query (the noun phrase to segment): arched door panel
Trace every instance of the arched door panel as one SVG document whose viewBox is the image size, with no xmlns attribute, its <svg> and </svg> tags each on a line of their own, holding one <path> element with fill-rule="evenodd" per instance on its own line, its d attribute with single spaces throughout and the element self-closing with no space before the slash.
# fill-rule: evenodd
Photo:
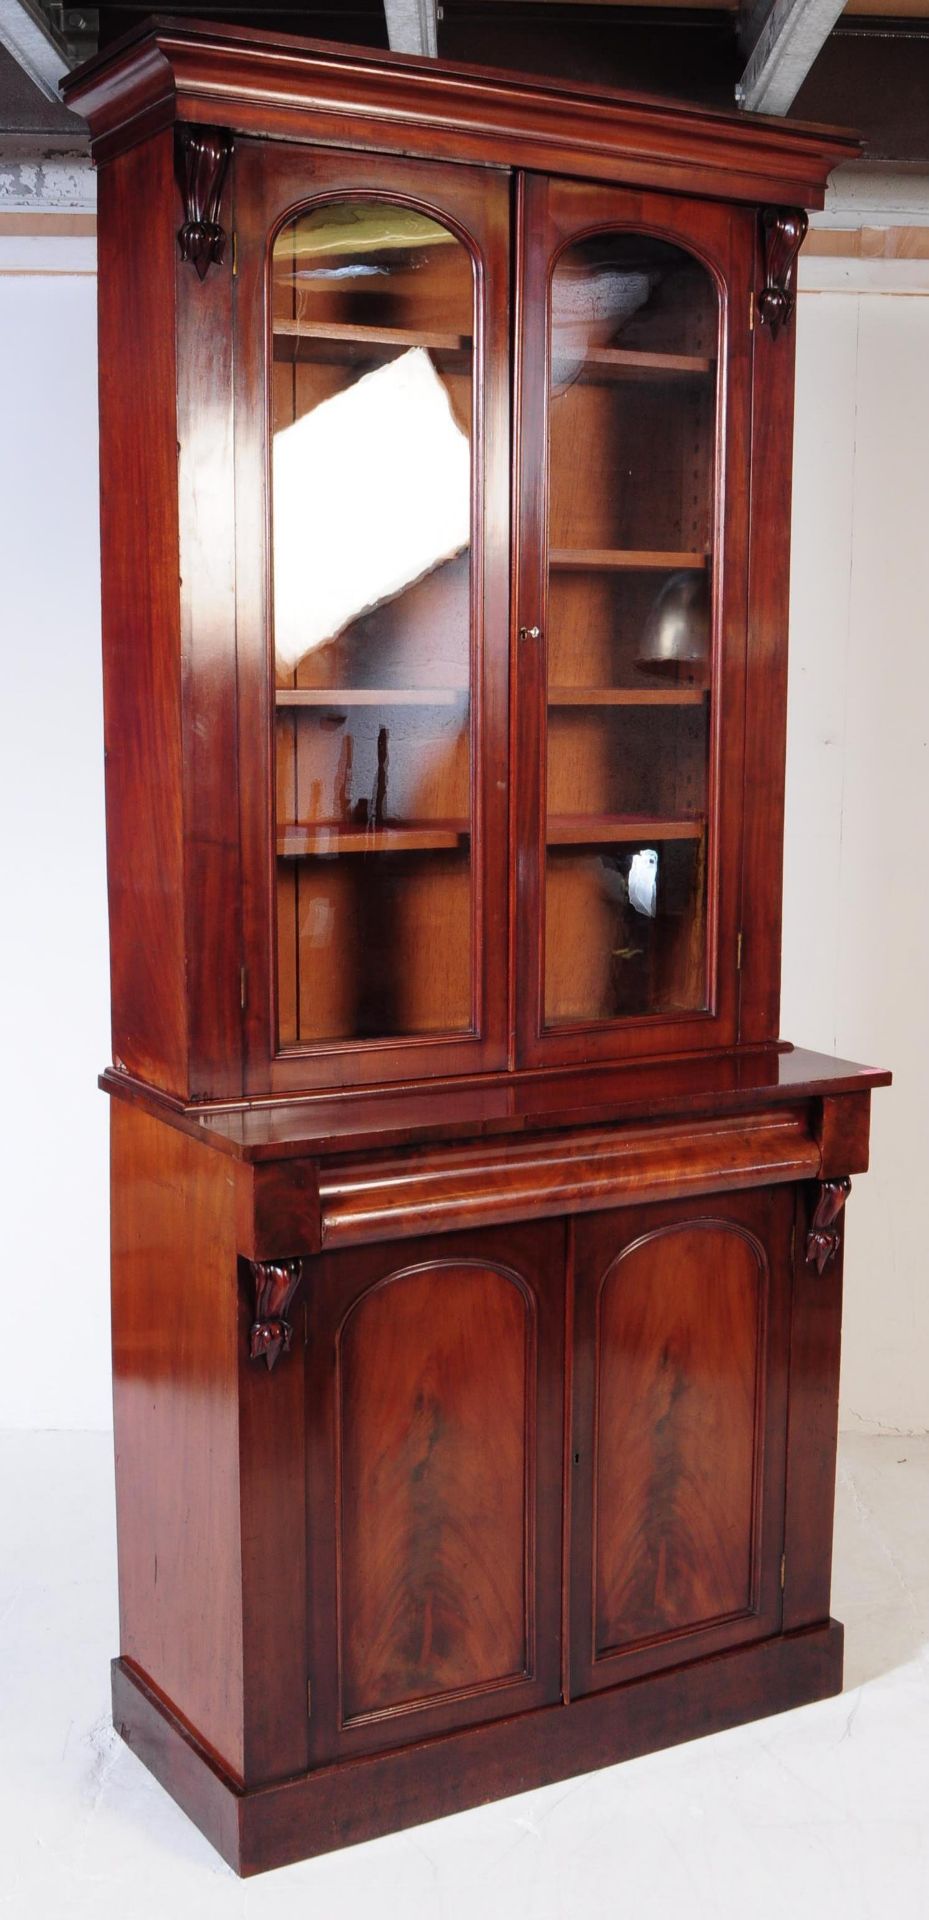
<svg viewBox="0 0 929 1920">
<path fill-rule="evenodd" d="M 703 1203 L 588 1217 L 577 1223 L 577 1299 L 574 1428 L 574 1553 L 572 1619 L 574 1685 L 582 1691 L 776 1630 L 780 1617 L 779 1534 L 783 1520 L 789 1254 L 792 1195 L 777 1189 Z"/>
<path fill-rule="evenodd" d="M 558 1698 L 560 1676 L 561 1413 L 563 1228 L 559 1224 L 440 1239 L 323 1258 L 312 1285 L 308 1337 L 312 1742 L 318 1758 L 401 1743 L 447 1727 L 504 1714 Z"/>
</svg>

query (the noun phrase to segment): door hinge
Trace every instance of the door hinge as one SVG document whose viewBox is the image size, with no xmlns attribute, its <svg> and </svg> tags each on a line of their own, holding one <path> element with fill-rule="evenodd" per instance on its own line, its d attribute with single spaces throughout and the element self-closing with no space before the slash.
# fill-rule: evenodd
<svg viewBox="0 0 929 1920">
<path fill-rule="evenodd" d="M 737 933 L 736 950 L 736 971 L 740 972 L 742 968 L 743 948 L 743 934 L 741 930 Z"/>
<path fill-rule="evenodd" d="M 231 236 L 231 268 L 232 278 L 237 277 L 238 265 L 237 232 L 233 229 Z"/>
<path fill-rule="evenodd" d="M 247 968 L 243 965 L 240 970 L 240 1006 L 243 1013 L 246 1009 L 247 1003 Z"/>
<path fill-rule="evenodd" d="M 756 302 L 754 289 L 751 289 L 749 297 L 749 331 L 753 332 L 755 328 L 755 322 Z M 233 244 L 235 239 L 233 235 Z"/>
<path fill-rule="evenodd" d="M 312 1717 L 312 1683 L 309 1679 L 307 1682 L 307 1711 L 308 1717 Z"/>
<path fill-rule="evenodd" d="M 786 1552 L 781 1555 L 780 1570 L 780 1588 L 783 1593 L 785 1588 L 786 1578 Z"/>
</svg>

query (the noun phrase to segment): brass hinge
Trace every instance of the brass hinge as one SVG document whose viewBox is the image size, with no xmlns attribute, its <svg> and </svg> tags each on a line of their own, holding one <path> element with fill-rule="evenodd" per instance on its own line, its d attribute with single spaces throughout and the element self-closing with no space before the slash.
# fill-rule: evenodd
<svg viewBox="0 0 929 1920">
<path fill-rule="evenodd" d="M 231 267 L 232 277 L 236 277 L 238 268 L 237 237 L 237 232 L 233 229 L 231 237 Z"/>
<path fill-rule="evenodd" d="M 754 289 L 751 289 L 749 299 L 749 332 L 754 331 L 755 325 L 756 302 Z"/>
<path fill-rule="evenodd" d="M 247 1003 L 247 968 L 243 965 L 240 970 L 240 1006 L 243 1013 L 246 1009 Z"/>
<path fill-rule="evenodd" d="M 312 1682 L 308 1679 L 307 1686 L 307 1711 L 308 1717 L 312 1717 Z"/>
<path fill-rule="evenodd" d="M 780 1588 L 783 1593 L 785 1588 L 786 1578 L 786 1552 L 781 1555 L 780 1570 Z"/>
<path fill-rule="evenodd" d="M 742 967 L 743 947 L 743 934 L 740 929 L 737 935 L 736 950 L 736 971 L 740 972 Z"/>
</svg>

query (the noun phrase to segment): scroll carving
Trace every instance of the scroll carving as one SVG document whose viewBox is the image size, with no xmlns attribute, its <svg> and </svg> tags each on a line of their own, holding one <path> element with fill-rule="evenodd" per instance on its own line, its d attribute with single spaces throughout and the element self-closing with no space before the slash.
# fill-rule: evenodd
<svg viewBox="0 0 929 1920">
<path fill-rule="evenodd" d="M 807 233 L 808 219 L 805 210 L 770 206 L 762 210 L 762 230 L 765 282 L 758 301 L 759 320 L 770 329 L 772 339 L 776 338 L 782 326 L 788 323 L 794 310 L 797 255 Z"/>
<path fill-rule="evenodd" d="M 255 1295 L 255 1319 L 250 1330 L 249 1355 L 252 1360 L 264 1359 L 270 1372 L 283 1352 L 288 1352 L 291 1346 L 293 1329 L 285 1316 L 302 1278 L 303 1262 L 298 1259 L 275 1262 L 250 1262 Z"/>
<path fill-rule="evenodd" d="M 822 1274 L 826 1266 L 838 1253 L 841 1242 L 841 1235 L 837 1224 L 851 1189 L 851 1179 L 847 1176 L 820 1183 L 817 1190 L 817 1198 L 806 1242 L 806 1260 L 808 1264 L 816 1264 L 818 1272 Z"/>
<path fill-rule="evenodd" d="M 177 127 L 175 145 L 175 171 L 184 206 L 185 219 L 177 235 L 182 259 L 193 263 L 202 282 L 211 264 L 221 265 L 224 257 L 227 235 L 218 218 L 222 192 L 232 148 L 232 135 L 223 129 L 182 124 Z"/>
</svg>

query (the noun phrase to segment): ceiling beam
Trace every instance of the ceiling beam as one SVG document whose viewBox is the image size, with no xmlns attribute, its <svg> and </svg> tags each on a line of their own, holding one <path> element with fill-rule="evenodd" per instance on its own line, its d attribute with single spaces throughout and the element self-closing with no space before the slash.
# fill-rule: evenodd
<svg viewBox="0 0 929 1920">
<path fill-rule="evenodd" d="M 30 4 L 30 0 L 0 0 L 0 41 L 44 96 L 60 104 L 58 82 L 71 68 L 64 44 L 58 41 L 39 5 Z"/>
<path fill-rule="evenodd" d="M 746 110 L 771 114 L 786 114 L 843 9 L 843 0 L 744 0 L 740 8 L 739 39 L 748 62 L 736 90 L 737 103 Z"/>
<path fill-rule="evenodd" d="M 389 48 L 394 51 L 437 57 L 437 0 L 384 0 Z"/>
</svg>

